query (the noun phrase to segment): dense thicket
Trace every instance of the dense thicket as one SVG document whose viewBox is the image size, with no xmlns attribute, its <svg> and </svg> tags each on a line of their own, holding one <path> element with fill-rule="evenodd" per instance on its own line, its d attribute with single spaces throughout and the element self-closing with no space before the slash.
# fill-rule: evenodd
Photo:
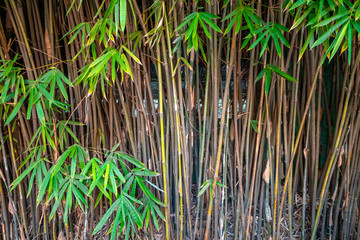
<svg viewBox="0 0 360 240">
<path fill-rule="evenodd" d="M 238 0 L 189 0 L 147 1 L 125 0 L 0 0 L 0 154 L 0 239 L 101 239 L 105 238 L 174 239 L 360 239 L 359 207 L 360 173 L 360 50 L 360 1 L 344 0 L 258 0 L 254 1 Z"/>
</svg>

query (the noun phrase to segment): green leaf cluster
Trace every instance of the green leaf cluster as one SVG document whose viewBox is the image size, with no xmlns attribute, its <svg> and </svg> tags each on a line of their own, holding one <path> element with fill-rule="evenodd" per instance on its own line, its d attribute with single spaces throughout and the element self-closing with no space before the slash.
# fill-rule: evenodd
<svg viewBox="0 0 360 240">
<path fill-rule="evenodd" d="M 89 160 L 89 155 L 85 149 L 79 144 L 74 144 L 69 147 L 58 157 L 57 162 L 48 168 L 48 160 L 42 156 L 42 152 L 40 147 L 31 150 L 20 168 L 25 165 L 25 162 L 31 159 L 31 163 L 12 184 L 11 190 L 15 189 L 23 179 L 30 175 L 30 179 L 29 184 L 32 186 L 36 178 L 39 187 L 39 192 L 37 196 L 37 205 L 44 201 L 46 205 L 53 203 L 49 219 L 50 220 L 54 217 L 56 213 L 62 215 L 64 222 L 68 222 L 71 211 L 78 206 L 84 211 L 88 206 L 89 199 L 96 199 L 95 206 L 99 203 L 100 199 L 104 196 L 108 199 L 111 205 L 94 230 L 93 234 L 96 234 L 106 224 L 112 213 L 116 213 L 109 231 L 111 234 L 111 239 L 115 239 L 125 230 L 126 239 L 130 237 L 130 233 L 134 235 L 138 229 L 149 225 L 150 217 L 158 230 L 159 228 L 157 216 L 164 220 L 164 217 L 159 207 L 165 205 L 156 198 L 148 186 L 152 186 L 159 189 L 145 178 L 157 176 L 160 174 L 148 170 L 145 165 L 136 159 L 123 153 L 115 151 L 106 151 L 103 155 L 104 162 L 95 157 Z M 144 197 L 139 200 L 138 195 L 140 191 Z M 28 197 L 32 189 L 30 186 L 27 195 Z"/>
</svg>

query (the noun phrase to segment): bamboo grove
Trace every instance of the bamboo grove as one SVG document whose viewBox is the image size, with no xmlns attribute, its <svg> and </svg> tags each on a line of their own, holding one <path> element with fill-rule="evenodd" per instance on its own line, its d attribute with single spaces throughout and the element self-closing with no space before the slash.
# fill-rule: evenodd
<svg viewBox="0 0 360 240">
<path fill-rule="evenodd" d="M 360 173 L 360 1 L 344 0 L 253 0 L 162 0 L 148 1 L 126 0 L 0 0 L 0 7 L 0 180 L 0 239 L 273 239 L 360 239 L 359 207 Z"/>
</svg>

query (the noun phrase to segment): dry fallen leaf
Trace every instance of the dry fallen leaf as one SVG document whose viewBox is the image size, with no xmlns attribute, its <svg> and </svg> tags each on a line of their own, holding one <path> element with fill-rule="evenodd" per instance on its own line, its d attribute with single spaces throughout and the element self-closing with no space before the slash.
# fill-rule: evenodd
<svg viewBox="0 0 360 240">
<path fill-rule="evenodd" d="M 340 153 L 339 156 L 338 164 L 337 164 L 339 168 L 342 164 L 344 152 L 344 147 L 341 147 Z"/>
<path fill-rule="evenodd" d="M 264 171 L 262 176 L 264 181 L 267 183 L 269 183 L 270 173 L 270 162 L 268 159 L 266 166 L 265 171 Z"/>
<path fill-rule="evenodd" d="M 61 231 L 58 236 L 58 240 L 66 240 L 65 235 L 64 237 L 64 233 L 65 232 Z"/>
<path fill-rule="evenodd" d="M 13 216 L 15 213 L 14 209 L 10 201 L 9 202 L 8 207 L 9 211 Z"/>
<path fill-rule="evenodd" d="M 307 161 L 308 160 L 308 156 L 309 150 L 308 148 L 304 148 L 303 151 L 304 157 Z"/>
</svg>

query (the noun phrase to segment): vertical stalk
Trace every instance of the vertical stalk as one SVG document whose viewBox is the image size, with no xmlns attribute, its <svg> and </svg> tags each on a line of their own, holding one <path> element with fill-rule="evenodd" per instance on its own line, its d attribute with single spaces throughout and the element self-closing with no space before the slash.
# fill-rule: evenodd
<svg viewBox="0 0 360 240">
<path fill-rule="evenodd" d="M 160 51 L 159 42 L 156 43 L 156 47 L 158 62 L 157 60 L 158 69 L 158 73 L 159 95 L 159 111 L 160 127 L 161 151 L 162 167 L 163 175 L 164 195 L 165 215 L 166 240 L 170 240 L 170 235 L 169 222 L 170 220 L 168 212 L 169 208 L 168 197 L 167 175 L 168 171 L 168 162 L 167 158 L 165 154 L 165 141 L 164 122 L 163 101 L 163 93 L 162 78 L 160 56 Z"/>
</svg>

